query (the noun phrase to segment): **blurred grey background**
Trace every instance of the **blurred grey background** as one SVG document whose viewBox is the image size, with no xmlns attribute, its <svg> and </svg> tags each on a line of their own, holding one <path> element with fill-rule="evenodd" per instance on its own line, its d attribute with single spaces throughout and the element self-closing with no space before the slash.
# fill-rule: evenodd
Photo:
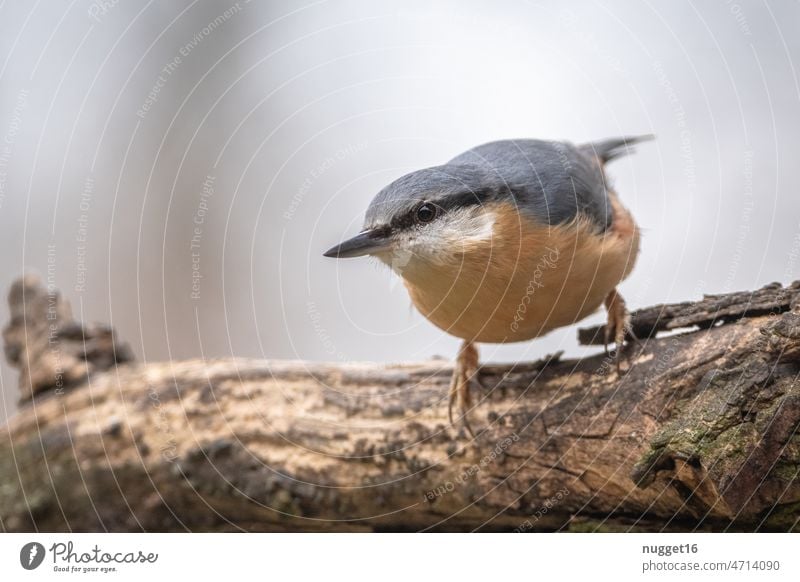
<svg viewBox="0 0 800 582">
<path fill-rule="evenodd" d="M 795 65 L 800 57 L 800 3 L 739 0 L 652 2 L 401 1 L 135 2 L 128 0 L 5 2 L 0 10 L 0 290 L 25 271 L 35 271 L 70 299 L 77 318 L 111 323 L 143 361 L 234 356 L 323 360 L 400 361 L 454 355 L 457 343 L 413 312 L 403 287 L 387 269 L 368 260 L 338 262 L 321 258 L 322 251 L 358 229 L 366 204 L 383 185 L 409 170 L 440 163 L 475 144 L 499 138 L 536 137 L 582 141 L 627 134 L 656 133 L 659 139 L 610 167 L 618 190 L 645 231 L 638 267 L 621 288 L 632 307 L 793 280 L 800 275 L 800 86 Z M 533 359 L 557 349 L 580 355 L 574 327 L 528 343 L 481 347 L 484 360 Z M 0 420 L 13 411 L 17 395 L 15 371 L 2 365 Z M 3 301 L 0 320 L 9 317 Z"/>
</svg>

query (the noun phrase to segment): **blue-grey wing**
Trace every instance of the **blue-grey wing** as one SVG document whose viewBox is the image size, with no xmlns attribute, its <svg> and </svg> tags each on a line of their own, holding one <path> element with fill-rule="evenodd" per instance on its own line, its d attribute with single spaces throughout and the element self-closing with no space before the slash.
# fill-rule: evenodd
<svg viewBox="0 0 800 582">
<path fill-rule="evenodd" d="M 575 146 L 569 143 L 527 139 L 498 141 L 481 145 L 461 154 L 449 162 L 448 165 L 476 165 L 485 170 L 502 194 L 511 196 L 522 212 L 526 212 L 549 225 L 562 224 L 573 220 L 579 213 L 593 220 L 601 232 L 611 225 L 612 217 L 602 164 L 603 158 L 586 146 Z"/>
</svg>

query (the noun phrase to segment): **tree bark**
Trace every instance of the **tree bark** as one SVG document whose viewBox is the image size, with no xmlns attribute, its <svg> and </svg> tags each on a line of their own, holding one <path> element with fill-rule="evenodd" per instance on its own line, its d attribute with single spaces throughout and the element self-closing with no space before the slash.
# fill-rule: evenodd
<svg viewBox="0 0 800 582">
<path fill-rule="evenodd" d="M 602 354 L 579 360 L 561 360 L 557 354 L 534 363 L 483 366 L 470 422 L 480 433 L 475 441 L 448 425 L 446 400 L 452 365 L 444 360 L 402 365 L 346 364 L 229 359 L 137 364 L 107 326 L 82 327 L 73 321 L 63 300 L 30 277 L 16 282 L 10 294 L 12 320 L 4 333 L 9 360 L 20 368 L 21 408 L 0 437 L 0 527 L 7 531 L 212 531 L 481 530 L 528 531 L 797 530 L 800 513 L 800 281 L 784 288 L 775 283 L 757 291 L 707 297 L 698 302 L 656 306 L 632 314 L 637 341 L 629 343 L 618 375 L 613 358 Z M 579 331 L 583 343 L 595 344 L 603 331 L 597 328 Z"/>
</svg>

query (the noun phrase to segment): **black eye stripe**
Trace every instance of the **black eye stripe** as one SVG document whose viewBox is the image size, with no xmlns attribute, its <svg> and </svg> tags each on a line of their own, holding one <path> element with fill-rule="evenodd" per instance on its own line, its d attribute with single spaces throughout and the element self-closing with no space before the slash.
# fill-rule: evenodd
<svg viewBox="0 0 800 582">
<path fill-rule="evenodd" d="M 491 201 L 495 194 L 495 190 L 474 190 L 470 189 L 443 197 L 438 197 L 433 201 L 420 200 L 415 206 L 395 215 L 389 223 L 392 230 L 399 231 L 430 222 L 452 210 L 474 206 L 479 206 Z M 436 210 L 433 218 L 426 222 L 418 219 L 417 214 L 421 206 L 427 204 L 431 206 Z"/>
<path fill-rule="evenodd" d="M 409 228 L 415 223 L 413 213 L 406 213 L 393 219 L 391 223 L 392 230 L 400 230 L 404 229 Z"/>
</svg>

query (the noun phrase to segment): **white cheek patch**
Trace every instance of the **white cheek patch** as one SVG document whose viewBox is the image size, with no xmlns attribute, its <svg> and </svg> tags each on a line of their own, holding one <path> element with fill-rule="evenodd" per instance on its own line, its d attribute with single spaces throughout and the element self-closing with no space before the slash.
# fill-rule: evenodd
<svg viewBox="0 0 800 582">
<path fill-rule="evenodd" d="M 450 211 L 432 223 L 420 229 L 411 244 L 414 252 L 429 260 L 436 262 L 447 262 L 457 257 L 461 253 L 477 245 L 490 244 L 494 233 L 495 213 L 481 206 L 472 206 Z"/>
<path fill-rule="evenodd" d="M 418 267 L 425 269 L 433 265 L 444 265 L 461 262 L 463 258 L 461 254 L 477 246 L 490 245 L 493 239 L 496 216 L 494 211 L 478 205 L 449 211 L 429 224 L 420 226 L 409 231 L 396 235 L 392 251 L 384 253 L 375 256 L 402 277 L 408 273 L 407 269 L 414 269 Z"/>
<path fill-rule="evenodd" d="M 444 233 L 454 239 L 459 239 L 465 244 L 486 243 L 491 241 L 493 235 L 496 216 L 494 212 L 479 206 L 459 210 L 451 213 L 452 219 L 444 225 Z"/>
</svg>

